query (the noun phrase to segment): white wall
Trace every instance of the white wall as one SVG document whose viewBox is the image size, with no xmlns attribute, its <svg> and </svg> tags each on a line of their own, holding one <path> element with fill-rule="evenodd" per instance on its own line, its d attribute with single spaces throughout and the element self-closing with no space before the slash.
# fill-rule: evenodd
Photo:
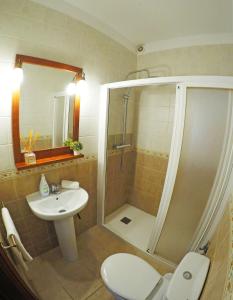
<svg viewBox="0 0 233 300">
<path fill-rule="evenodd" d="M 176 92 L 176 86 L 164 86 L 160 87 L 156 86 L 149 86 L 147 87 L 125 89 L 115 89 L 110 91 L 110 103 L 109 112 L 108 133 L 109 135 L 122 134 L 123 130 L 123 122 L 124 110 L 125 108 L 123 98 L 124 94 L 129 94 L 130 96 L 128 100 L 127 126 L 127 133 L 133 133 L 134 140 L 134 144 L 137 148 L 158 153 L 169 154 L 173 128 L 174 108 Z"/>
<path fill-rule="evenodd" d="M 161 87 L 153 86 L 148 86 L 140 89 L 137 94 L 136 109 L 137 119 L 135 131 L 136 135 L 136 147 L 142 149 L 154 152 L 157 152 L 165 154 L 169 154 L 171 142 L 173 126 L 174 108 L 176 91 L 175 87 L 169 87 L 165 86 Z"/>
<path fill-rule="evenodd" d="M 0 129 L 0 170 L 14 168 L 12 152 L 11 129 L 11 99 L 9 71 L 13 66 L 16 53 L 36 56 L 83 67 L 86 73 L 89 95 L 81 104 L 80 138 L 84 144 L 86 153 L 97 153 L 98 104 L 100 84 L 124 79 L 128 72 L 136 69 L 136 56 L 112 40 L 94 29 L 65 15 L 26 0 L 0 0 Z M 199 46 L 162 51 L 138 56 L 138 69 L 146 67 L 152 69 L 152 75 L 233 75 L 233 45 L 218 45 L 216 46 Z"/>
<path fill-rule="evenodd" d="M 138 56 L 138 68 L 149 68 L 152 75 L 157 75 L 164 70 L 163 75 L 169 76 L 178 75 L 206 75 L 233 76 L 233 45 L 215 45 L 213 46 L 199 46 L 161 51 Z M 182 228 L 177 220 L 181 220 L 180 216 L 188 216 L 185 213 L 182 205 L 175 205 L 170 207 L 161 238 L 159 246 L 156 250 L 159 254 L 172 260 L 178 260 L 178 257 L 180 249 L 177 249 L 177 238 L 179 231 L 185 231 L 194 220 L 197 209 L 192 210 L 195 212 L 192 216 L 188 215 L 189 219 L 185 228 Z M 173 239 L 166 233 L 171 231 L 173 234 Z M 171 220 L 175 220 L 176 225 L 172 224 Z M 230 182 L 228 187 L 230 187 L 232 182 Z M 177 231 L 175 227 L 176 227 L 180 230 Z"/>
<path fill-rule="evenodd" d="M 129 95 L 128 102 L 127 117 L 127 121 L 126 132 L 129 133 L 133 133 L 134 129 L 135 115 L 135 90 L 134 88 L 128 89 L 122 88 L 124 89 L 114 89 L 110 91 L 110 96 L 109 115 L 108 130 L 108 134 L 111 135 L 122 134 L 123 132 L 123 121 L 125 109 L 125 106 L 123 96 L 125 95 Z"/>
<path fill-rule="evenodd" d="M 212 75 L 233 76 L 233 45 L 214 45 L 210 46 L 197 46 L 159 51 L 137 56 L 137 66 L 139 70 L 145 68 L 149 69 L 151 76 L 167 76 L 190 75 Z M 144 98 L 153 97 L 153 92 L 147 95 L 141 94 L 142 102 L 142 114 L 145 115 L 144 120 L 138 127 L 141 132 L 138 137 L 138 142 L 141 148 L 149 146 L 154 149 L 156 145 L 152 146 L 155 141 L 159 139 L 159 135 L 162 136 L 161 142 L 158 146 L 168 151 L 168 147 L 162 145 L 168 145 L 168 140 L 164 141 L 167 137 L 161 132 L 165 130 L 165 123 L 158 123 L 158 134 L 156 139 L 151 140 L 146 136 L 149 120 L 147 117 L 148 113 L 144 113 L 146 102 L 144 102 Z M 172 108 L 165 105 L 166 101 L 163 96 L 164 101 L 163 106 L 156 108 L 163 120 L 168 117 L 168 109 L 171 113 Z M 147 109 L 151 116 L 152 121 L 152 112 L 148 107 Z M 167 136 L 170 140 L 170 129 L 167 133 Z M 169 117 L 171 121 L 172 112 Z"/>
<path fill-rule="evenodd" d="M 84 153 L 97 153 L 97 145 L 98 112 L 99 94 L 99 86 L 103 83 L 122 80 L 128 72 L 136 69 L 136 55 L 104 35 L 92 28 L 65 15 L 39 5 L 27 0 L 0 0 L 0 130 L 0 170 L 15 168 L 12 153 L 11 128 L 10 129 L 11 117 L 11 96 L 9 74 L 10 69 L 13 67 L 16 53 L 45 58 L 81 67 L 83 67 L 85 72 L 89 91 L 87 98 L 82 100 L 81 105 L 80 140 L 84 143 Z"/>
<path fill-rule="evenodd" d="M 166 76 L 187 75 L 218 75 L 233 76 L 233 45 L 213 45 L 211 46 L 197 46 L 154 52 L 147 54 L 138 56 L 138 69 L 145 68 L 149 68 L 151 71 L 151 75 L 161 76 L 162 75 Z"/>
</svg>

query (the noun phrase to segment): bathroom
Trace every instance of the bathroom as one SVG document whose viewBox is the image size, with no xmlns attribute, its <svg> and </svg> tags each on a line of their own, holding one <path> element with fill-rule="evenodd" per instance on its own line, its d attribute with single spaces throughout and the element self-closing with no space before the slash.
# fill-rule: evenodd
<svg viewBox="0 0 233 300">
<path fill-rule="evenodd" d="M 182 116 L 185 125 L 185 114 L 181 107 L 177 110 L 175 103 L 179 93 L 176 86 L 182 79 L 175 79 L 169 83 L 166 78 L 186 76 L 227 76 L 225 83 L 208 82 L 218 88 L 216 100 L 221 99 L 225 100 L 232 87 L 233 64 L 232 11 L 230 1 L 207 1 L 205 7 L 201 1 L 175 1 L 168 4 L 158 1 L 155 8 L 152 3 L 143 1 L 122 3 L 101 1 L 98 7 L 89 1 L 60 1 L 1 0 L 0 5 L 0 195 L 0 203 L 8 209 L 24 246 L 33 259 L 28 265 L 28 272 L 21 272 L 17 266 L 18 281 L 30 288 L 20 299 L 114 299 L 104 283 L 99 270 L 105 259 L 115 253 L 130 253 L 142 258 L 161 274 L 173 273 L 182 258 L 190 249 L 184 238 L 191 229 L 190 243 L 200 217 L 204 210 L 203 203 L 193 200 L 192 204 L 172 201 L 167 209 L 165 224 L 161 230 L 164 242 L 154 251 L 156 222 L 161 221 L 165 214 L 158 219 L 161 203 L 168 204 L 169 197 L 162 193 L 171 190 L 166 179 L 170 161 L 175 163 L 182 142 L 181 131 L 182 124 L 177 121 L 176 116 Z M 86 92 L 80 97 L 79 128 L 79 140 L 83 145 L 82 156 L 74 159 L 51 161 L 46 164 L 20 169 L 15 164 L 15 137 L 12 130 L 16 120 L 12 106 L 12 73 L 16 60 L 16 54 L 33 57 L 81 68 L 85 74 Z M 88 194 L 88 204 L 73 218 L 77 240 L 78 258 L 71 263 L 63 258 L 53 222 L 43 220 L 34 215 L 26 200 L 26 196 L 38 191 L 42 173 L 49 184 L 59 185 L 62 180 L 77 181 Z M 210 269 L 200 299 L 232 299 L 232 250 L 230 242 L 232 238 L 232 208 L 231 199 L 233 175 L 226 165 L 225 181 L 219 183 L 222 197 L 208 237 L 209 245 L 207 255 L 210 259 Z M 147 240 L 140 243 L 126 235 L 123 231 L 109 227 L 107 217 L 125 205 L 130 205 L 151 216 L 152 224 L 149 230 L 142 226 L 137 228 Z M 194 119 L 194 124 L 207 125 L 213 142 L 220 146 L 227 143 L 219 142 L 222 127 L 212 118 L 199 122 Z M 205 159 L 211 159 L 214 147 L 208 140 L 192 152 L 195 158 L 201 146 Z M 200 170 L 200 175 L 193 180 L 187 177 L 189 187 L 198 190 L 197 184 L 204 181 L 208 183 L 209 177 Z M 217 106 L 205 107 L 200 116 L 212 111 L 226 119 L 227 112 Z M 0 229 L 4 245 L 9 245 L 1 217 Z M 46 124 L 40 120 L 51 110 L 41 104 L 43 116 L 39 118 L 41 126 Z M 203 88 L 199 87 L 203 99 L 215 99 L 212 94 L 204 95 Z M 127 117 L 123 95 L 129 95 Z M 25 69 L 22 89 L 29 82 Z M 23 122 L 30 113 L 25 105 L 20 113 L 26 112 Z M 192 87 L 185 81 L 188 91 L 187 95 L 191 97 Z M 153 170 L 152 158 L 156 160 L 159 170 Z M 132 145 L 124 150 L 115 148 L 124 144 Z M 148 168 L 156 177 L 146 178 Z M 38 108 L 41 100 L 33 89 Z M 107 97 L 110 103 L 108 108 L 102 103 Z M 126 120 L 126 133 L 123 141 L 124 120 Z M 131 73 L 136 70 L 149 70 L 149 77 L 146 71 Z M 197 132 L 201 135 L 204 130 L 201 126 Z M 135 16 L 132 16 L 131 8 L 135 9 Z M 174 139 L 174 124 L 176 124 L 176 134 Z M 102 88 L 110 82 L 114 85 Z M 42 136 L 42 127 L 37 129 Z M 7 254 L 11 254 L 10 250 L 3 250 Z M 101 199 L 106 192 L 105 202 Z M 155 186 L 155 181 L 159 181 L 159 186 Z M 233 141 L 230 135 L 227 142 Z M 170 171 L 174 170 L 170 162 Z M 103 184 L 104 175 L 108 174 Z M 1 291 L 2 296 L 8 291 Z M 14 299 L 11 294 L 7 299 Z M 196 22 L 197 14 L 200 20 Z M 165 78 L 163 83 L 160 78 Z"/>
</svg>

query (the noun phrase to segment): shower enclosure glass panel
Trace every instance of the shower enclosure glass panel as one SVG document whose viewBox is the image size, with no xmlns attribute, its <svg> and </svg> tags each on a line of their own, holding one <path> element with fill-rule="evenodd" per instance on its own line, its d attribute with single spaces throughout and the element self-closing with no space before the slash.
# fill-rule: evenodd
<svg viewBox="0 0 233 300">
<path fill-rule="evenodd" d="M 187 88 L 185 124 L 181 153 L 177 175 L 169 208 L 166 219 L 155 253 L 174 262 L 179 262 L 189 248 L 190 244 L 203 213 L 215 181 L 223 149 L 228 117 L 229 97 L 229 91 L 221 89 L 197 88 Z"/>
<path fill-rule="evenodd" d="M 173 126 L 174 108 L 176 89 L 175 85 L 165 85 L 161 86 L 148 86 L 133 88 L 110 90 L 108 118 L 108 125 L 106 171 L 105 218 L 104 224 L 110 229 L 131 243 L 144 250 L 148 250 L 148 245 L 160 203 L 162 193 L 165 180 L 170 149 Z"/>
</svg>

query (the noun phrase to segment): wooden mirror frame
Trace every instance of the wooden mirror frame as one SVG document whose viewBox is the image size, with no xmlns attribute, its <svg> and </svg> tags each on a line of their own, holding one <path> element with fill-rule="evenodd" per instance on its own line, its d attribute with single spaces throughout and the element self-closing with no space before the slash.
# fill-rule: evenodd
<svg viewBox="0 0 233 300">
<path fill-rule="evenodd" d="M 19 111 L 20 99 L 20 88 L 13 90 L 12 105 L 12 130 L 13 148 L 15 164 L 17 169 L 23 169 L 35 167 L 41 165 L 52 163 L 58 161 L 62 161 L 76 158 L 83 157 L 83 155 L 74 156 L 72 152 L 68 147 L 64 147 L 54 148 L 36 151 L 32 151 L 36 154 L 36 164 L 31 165 L 25 164 L 24 157 L 24 153 L 21 152 L 20 137 Z M 70 72 L 75 72 L 77 80 L 81 79 L 83 71 L 82 68 L 77 67 L 45 59 L 29 56 L 24 55 L 16 54 L 15 67 L 21 67 L 24 63 L 37 65 L 49 67 L 64 70 Z M 73 124 L 73 139 L 78 141 L 79 135 L 79 130 L 80 108 L 80 97 L 76 95 L 74 101 Z"/>
</svg>

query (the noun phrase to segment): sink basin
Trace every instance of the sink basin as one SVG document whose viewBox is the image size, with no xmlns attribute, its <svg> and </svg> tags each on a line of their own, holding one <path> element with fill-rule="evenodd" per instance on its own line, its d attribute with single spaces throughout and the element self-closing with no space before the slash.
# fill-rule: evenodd
<svg viewBox="0 0 233 300">
<path fill-rule="evenodd" d="M 45 197 L 41 196 L 39 192 L 34 193 L 26 197 L 28 203 L 33 213 L 38 217 L 45 220 L 54 221 L 63 219 L 68 217 L 73 216 L 83 209 L 86 205 L 88 201 L 88 193 L 83 189 L 81 188 L 77 190 L 62 190 L 62 192 L 58 194 L 51 194 Z"/>
<path fill-rule="evenodd" d="M 34 193 L 27 196 L 26 197 L 28 204 L 32 211 L 38 218 L 49 221 L 53 221 L 55 228 L 60 248 L 65 259 L 69 261 L 73 261 L 77 259 L 78 256 L 77 249 L 76 237 L 73 216 L 82 210 L 86 205 L 88 201 L 88 193 L 84 189 L 80 188 L 76 190 L 63 190 L 58 194 L 51 194 L 45 197 L 41 196 L 39 192 Z"/>
</svg>

